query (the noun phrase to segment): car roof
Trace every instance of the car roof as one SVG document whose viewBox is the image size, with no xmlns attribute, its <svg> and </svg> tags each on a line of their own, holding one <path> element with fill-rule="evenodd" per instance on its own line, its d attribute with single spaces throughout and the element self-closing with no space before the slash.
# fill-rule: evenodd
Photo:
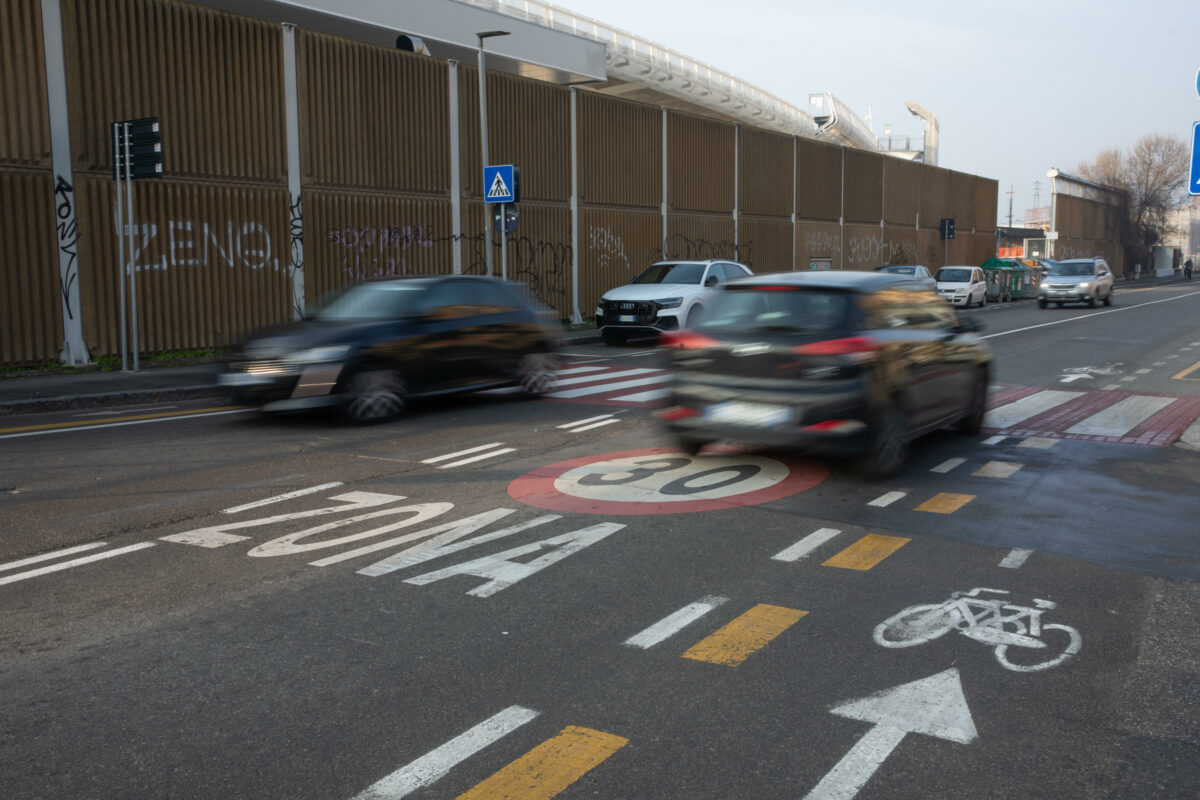
<svg viewBox="0 0 1200 800">
<path fill-rule="evenodd" d="M 655 266 L 661 264 L 703 264 L 705 265 L 718 262 L 723 263 L 730 263 L 741 264 L 733 259 L 716 258 L 703 260 L 689 259 L 664 259 L 653 263 L 649 266 Z"/>
<path fill-rule="evenodd" d="M 881 288 L 901 284 L 921 285 L 906 275 L 870 271 L 848 270 L 828 271 L 761 273 L 731 282 L 729 286 L 744 287 L 754 285 L 778 285 L 782 284 L 867 292 Z"/>
</svg>

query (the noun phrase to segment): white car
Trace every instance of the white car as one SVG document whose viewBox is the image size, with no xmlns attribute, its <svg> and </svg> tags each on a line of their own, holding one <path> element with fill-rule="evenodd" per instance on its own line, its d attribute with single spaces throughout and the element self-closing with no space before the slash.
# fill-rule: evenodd
<svg viewBox="0 0 1200 800">
<path fill-rule="evenodd" d="M 926 267 L 921 265 L 882 265 L 874 268 L 874 271 L 905 275 L 910 276 L 932 290 L 936 290 L 936 282 Z"/>
<path fill-rule="evenodd" d="M 987 303 L 987 286 L 983 270 L 979 267 L 967 266 L 947 266 L 938 270 L 935 276 L 937 292 L 942 298 L 953 305 L 969 308 L 976 303 L 981 307 Z"/>
<path fill-rule="evenodd" d="M 656 336 L 659 332 L 695 326 L 705 313 L 705 306 L 716 285 L 754 274 L 746 266 L 735 262 L 720 260 L 699 261 L 664 261 L 655 263 L 638 275 L 631 283 L 605 292 L 595 311 L 596 325 L 607 345 L 623 344 L 630 337 Z"/>
</svg>

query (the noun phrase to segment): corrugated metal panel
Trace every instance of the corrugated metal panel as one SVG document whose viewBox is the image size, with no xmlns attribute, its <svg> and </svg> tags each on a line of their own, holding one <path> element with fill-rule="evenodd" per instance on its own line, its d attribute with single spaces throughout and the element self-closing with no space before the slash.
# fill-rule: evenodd
<svg viewBox="0 0 1200 800">
<path fill-rule="evenodd" d="M 0 163 L 35 166 L 50 166 L 50 135 L 40 5 L 32 0 L 0 0 L 0 110 Z"/>
<path fill-rule="evenodd" d="M 739 221 L 737 260 L 751 268 L 756 273 L 792 271 L 792 257 L 793 227 L 790 221 L 767 218 L 741 217 Z"/>
<path fill-rule="evenodd" d="M 734 198 L 734 125 L 696 117 L 672 111 L 668 115 L 668 201 L 670 210 L 732 213 Z"/>
<path fill-rule="evenodd" d="M 884 156 L 851 149 L 846 149 L 845 216 L 846 222 L 874 223 L 878 224 L 883 217 L 883 162 Z"/>
<path fill-rule="evenodd" d="M 63 336 L 56 232 L 54 228 L 54 205 L 52 175 L 47 171 L 21 170 L 0 170 L 0 266 L 0 361 L 7 363 L 25 363 L 59 358 Z"/>
<path fill-rule="evenodd" d="M 975 204 L 975 230 L 983 232 L 995 232 L 997 221 L 998 181 L 992 179 L 976 177 Z"/>
<path fill-rule="evenodd" d="M 951 170 L 950 179 L 950 188 L 952 209 L 949 216 L 956 220 L 956 232 L 961 229 L 966 233 L 970 233 L 974 227 L 975 215 L 975 176 Z"/>
<path fill-rule="evenodd" d="M 151 116 L 161 118 L 164 171 L 168 176 L 207 176 L 281 182 L 286 178 L 281 30 L 277 25 L 167 0 L 62 0 L 72 133 L 72 149 L 76 169 L 111 172 L 111 122 Z"/>
<path fill-rule="evenodd" d="M 842 165 L 842 148 L 824 143 L 800 138 L 797 142 L 797 219 L 818 221 L 825 220 L 838 221 L 841 215 Z"/>
<path fill-rule="evenodd" d="M 297 67 L 301 97 L 300 103 L 302 172 L 304 184 L 328 187 L 358 187 L 419 193 L 446 194 L 449 189 L 449 154 L 448 69 L 444 61 L 417 54 L 388 49 L 304 31 L 298 36 Z"/>
<path fill-rule="evenodd" d="M 541 299 L 557 311 L 561 319 L 569 318 L 571 314 L 572 280 L 571 217 L 569 209 L 559 206 L 522 202 L 518 229 L 506 239 L 508 279 L 524 283 Z M 492 264 L 498 277 L 501 273 L 501 251 L 497 250 Z"/>
<path fill-rule="evenodd" d="M 145 352 L 227 345 L 249 329 L 286 320 L 291 316 L 291 278 L 286 268 L 288 257 L 288 203 L 286 189 L 204 184 L 183 180 L 137 181 L 135 192 L 135 250 L 140 349 Z M 80 253 L 84 334 L 93 356 L 119 353 L 119 303 L 114 183 L 106 176 L 77 177 L 76 192 L 81 240 Z"/>
<path fill-rule="evenodd" d="M 578 117 L 579 149 L 578 154 L 580 202 L 599 205 L 632 206 L 658 210 L 662 200 L 662 114 L 660 108 L 608 97 L 594 92 L 580 91 L 578 95 Z"/>
<path fill-rule="evenodd" d="M 1057 207 L 1055 211 L 1055 225 L 1061 239 L 1076 239 L 1082 237 L 1082 208 L 1085 201 L 1081 199 L 1065 195 L 1056 195 L 1055 200 Z"/>
<path fill-rule="evenodd" d="M 665 244 L 666 252 L 655 256 L 652 260 L 668 259 L 683 260 L 722 259 L 736 259 L 734 240 L 734 227 L 732 217 L 723 215 L 673 213 L 668 215 L 668 236 Z"/>
<path fill-rule="evenodd" d="M 415 274 L 448 274 L 452 272 L 452 250 L 451 211 L 449 201 L 343 191 L 309 189 L 305 198 L 305 220 L 307 236 L 305 245 L 306 295 L 310 302 L 339 287 L 372 279 Z M 464 241 L 464 265 L 470 260 L 471 243 Z"/>
<path fill-rule="evenodd" d="M 521 196 L 523 200 L 542 200 L 568 202 L 570 195 L 570 115 L 569 90 L 565 87 L 488 70 L 487 79 L 489 130 L 489 159 L 492 164 L 515 164 L 521 167 Z M 479 128 L 478 70 L 462 64 L 459 69 L 460 141 L 463 195 L 475 198 L 482 198 L 482 175 Z"/>
<path fill-rule="evenodd" d="M 815 260 L 831 259 L 833 269 L 842 269 L 842 233 L 839 223 L 802 222 L 796 225 L 797 269 L 801 271 L 808 270 Z"/>
<path fill-rule="evenodd" d="M 662 247 L 662 215 L 656 211 L 644 211 L 601 209 L 581 209 L 579 242 L 580 310 L 584 316 L 591 316 L 600 297 L 607 290 L 627 283 L 655 260 Z"/>
<path fill-rule="evenodd" d="M 845 258 L 844 269 L 861 270 L 868 270 L 881 265 L 892 263 L 922 263 L 916 258 L 915 239 L 903 228 L 882 228 L 878 225 L 861 224 L 849 225 L 845 225 Z"/>
<path fill-rule="evenodd" d="M 950 197 L 950 181 L 949 170 L 927 165 L 921 165 L 920 226 L 924 228 L 939 229 L 940 219 L 952 216 L 952 209 Z"/>
<path fill-rule="evenodd" d="M 920 164 L 892 157 L 884 158 L 884 190 L 885 194 L 884 221 L 889 224 L 916 226 L 919 207 L 921 172 Z"/>
<path fill-rule="evenodd" d="M 938 227 L 930 229 L 922 225 L 918 232 L 918 251 L 922 256 L 921 263 L 934 272 L 946 264 L 963 263 L 960 261 L 955 261 L 953 252 L 947 261 L 945 243 L 940 238 Z"/>
<path fill-rule="evenodd" d="M 741 127 L 739 131 L 739 170 L 738 205 L 740 213 L 790 218 L 793 208 L 793 139 L 789 136 Z"/>
</svg>

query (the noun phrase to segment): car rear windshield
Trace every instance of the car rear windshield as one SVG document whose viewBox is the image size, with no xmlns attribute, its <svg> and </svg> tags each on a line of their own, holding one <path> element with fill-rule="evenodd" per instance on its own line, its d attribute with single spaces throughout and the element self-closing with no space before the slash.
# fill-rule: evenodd
<svg viewBox="0 0 1200 800">
<path fill-rule="evenodd" d="M 880 271 L 891 273 L 911 275 L 915 273 L 915 267 L 895 266 L 886 267 L 880 268 Z"/>
<path fill-rule="evenodd" d="M 710 304 L 702 328 L 714 332 L 756 332 L 815 333 L 836 331 L 847 328 L 851 303 L 849 296 L 839 292 L 798 288 L 790 286 L 775 287 L 755 285 L 728 289 L 717 294 Z"/>
<path fill-rule="evenodd" d="M 417 302 L 427 287 L 423 282 L 361 284 L 350 287 L 334 297 L 314 314 L 315 318 L 325 320 L 375 320 L 394 319 L 417 307 Z"/>
<path fill-rule="evenodd" d="M 1079 276 L 1092 275 L 1094 271 L 1093 262 L 1073 262 L 1065 261 L 1056 263 L 1052 268 L 1049 274 L 1059 276 Z"/>
<path fill-rule="evenodd" d="M 972 269 L 968 268 L 941 268 L 936 275 L 936 280 L 940 282 L 969 282 L 971 279 Z"/>
<path fill-rule="evenodd" d="M 636 284 L 700 284 L 704 271 L 704 264 L 674 264 L 665 263 L 654 265 L 645 270 L 632 281 Z"/>
</svg>

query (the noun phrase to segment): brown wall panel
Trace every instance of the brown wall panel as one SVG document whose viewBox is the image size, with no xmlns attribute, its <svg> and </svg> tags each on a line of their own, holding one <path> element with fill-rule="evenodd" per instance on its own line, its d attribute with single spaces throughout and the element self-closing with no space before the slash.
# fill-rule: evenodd
<svg viewBox="0 0 1200 800">
<path fill-rule="evenodd" d="M 674 112 L 668 114 L 668 196 L 669 210 L 732 213 L 734 198 L 734 125 Z"/>
<path fill-rule="evenodd" d="M 135 196 L 135 259 L 140 348 L 143 352 L 227 345 L 248 329 L 286 320 L 291 316 L 291 277 L 288 272 L 288 208 L 286 190 L 208 184 L 168 179 L 137 182 Z M 78 208 L 84 336 L 93 356 L 120 353 L 119 284 L 113 181 L 106 176 L 77 177 L 76 190 Z"/>
<path fill-rule="evenodd" d="M 797 142 L 797 191 L 796 212 L 798 220 L 838 221 L 841 215 L 842 149 L 836 146 L 800 138 Z"/>
<path fill-rule="evenodd" d="M 920 194 L 921 166 L 916 163 L 888 156 L 884 161 L 884 219 L 886 223 L 915 227 L 919 210 Z"/>
<path fill-rule="evenodd" d="M 649 211 L 582 208 L 580 212 L 579 244 L 580 310 L 584 316 L 591 316 L 600 297 L 608 289 L 628 283 L 655 260 L 662 247 L 662 215 L 657 211 Z"/>
<path fill-rule="evenodd" d="M 0 0 L 0 164 L 50 166 L 50 136 L 44 55 L 43 50 L 40 5 L 32 0 Z"/>
<path fill-rule="evenodd" d="M 298 35 L 297 68 L 301 90 L 300 102 L 302 173 L 304 184 L 328 187 L 358 187 L 415 193 L 446 194 L 449 190 L 449 154 L 448 69 L 445 62 L 419 55 L 306 32 Z"/>
<path fill-rule="evenodd" d="M 1061 239 L 1073 239 L 1082 238 L 1082 219 L 1083 207 L 1086 201 L 1081 199 L 1065 195 L 1055 195 L 1054 200 L 1056 207 L 1054 211 L 1054 225 Z"/>
<path fill-rule="evenodd" d="M 59 291 L 59 273 L 57 243 L 53 212 L 54 202 L 51 173 L 39 170 L 0 170 L 0 266 L 0 363 L 20 363 L 57 359 L 62 348 L 62 309 Z"/>
<path fill-rule="evenodd" d="M 952 216 L 953 209 L 951 202 L 949 170 L 922 164 L 921 171 L 920 223 L 922 228 L 939 229 L 940 220 Z"/>
<path fill-rule="evenodd" d="M 832 259 L 832 269 L 842 269 L 842 235 L 841 226 L 835 222 L 798 222 L 796 226 L 797 271 L 809 270 L 814 259 Z"/>
<path fill-rule="evenodd" d="M 950 175 L 951 213 L 947 215 L 955 219 L 956 235 L 960 229 L 965 234 L 971 232 L 974 226 L 975 218 L 975 176 L 951 170 Z"/>
<path fill-rule="evenodd" d="M 738 256 L 737 260 L 751 268 L 756 273 L 792 271 L 793 227 L 790 221 L 767 218 L 749 218 L 743 217 L 739 219 L 738 242 Z"/>
<path fill-rule="evenodd" d="M 793 137 L 757 130 L 741 126 L 739 130 L 738 158 L 739 168 L 738 207 L 740 213 L 790 218 L 793 208 Z"/>
<path fill-rule="evenodd" d="M 845 258 L 844 269 L 857 270 L 870 270 L 883 264 L 914 263 L 925 263 L 919 260 L 916 245 L 915 231 L 901 227 L 883 228 L 877 225 L 845 225 Z"/>
<path fill-rule="evenodd" d="M 168 176 L 205 176 L 280 182 L 286 181 L 281 31 L 277 25 L 167 0 L 63 0 L 63 17 L 72 128 L 72 149 L 76 169 L 111 172 L 111 122 L 151 116 L 161 118 L 164 172 Z"/>
<path fill-rule="evenodd" d="M 613 98 L 587 91 L 578 91 L 577 119 L 579 139 L 578 157 L 580 202 L 598 205 L 633 206 L 657 210 L 662 206 L 662 113 L 660 108 Z"/>
<path fill-rule="evenodd" d="M 450 274 L 453 266 L 450 201 L 321 189 L 308 191 L 305 202 L 305 222 L 308 236 L 305 249 L 306 299 L 314 303 L 328 292 L 346 285 L 382 278 L 420 274 Z M 464 242 L 464 262 L 471 257 L 472 243 Z"/>
<path fill-rule="evenodd" d="M 986 178 L 976 177 L 975 204 L 975 230 L 979 232 L 995 232 L 997 221 L 998 181 Z"/>
<path fill-rule="evenodd" d="M 527 78 L 487 71 L 487 95 L 489 126 L 489 161 L 493 164 L 514 164 L 521 168 L 521 199 L 568 202 L 570 195 L 570 117 L 569 90 L 564 87 Z M 464 65 L 459 68 L 460 141 L 461 170 L 464 196 L 482 198 L 482 171 L 480 150 L 478 70 Z"/>
<path fill-rule="evenodd" d="M 845 152 L 846 161 L 845 202 L 845 222 L 874 223 L 878 224 L 883 217 L 883 155 L 848 149 Z"/>
<path fill-rule="evenodd" d="M 651 261 L 663 259 L 682 260 L 727 259 L 737 260 L 734 242 L 734 228 L 732 216 L 716 214 L 696 214 L 674 213 L 668 215 L 668 233 L 665 253 L 655 253 Z"/>
</svg>

